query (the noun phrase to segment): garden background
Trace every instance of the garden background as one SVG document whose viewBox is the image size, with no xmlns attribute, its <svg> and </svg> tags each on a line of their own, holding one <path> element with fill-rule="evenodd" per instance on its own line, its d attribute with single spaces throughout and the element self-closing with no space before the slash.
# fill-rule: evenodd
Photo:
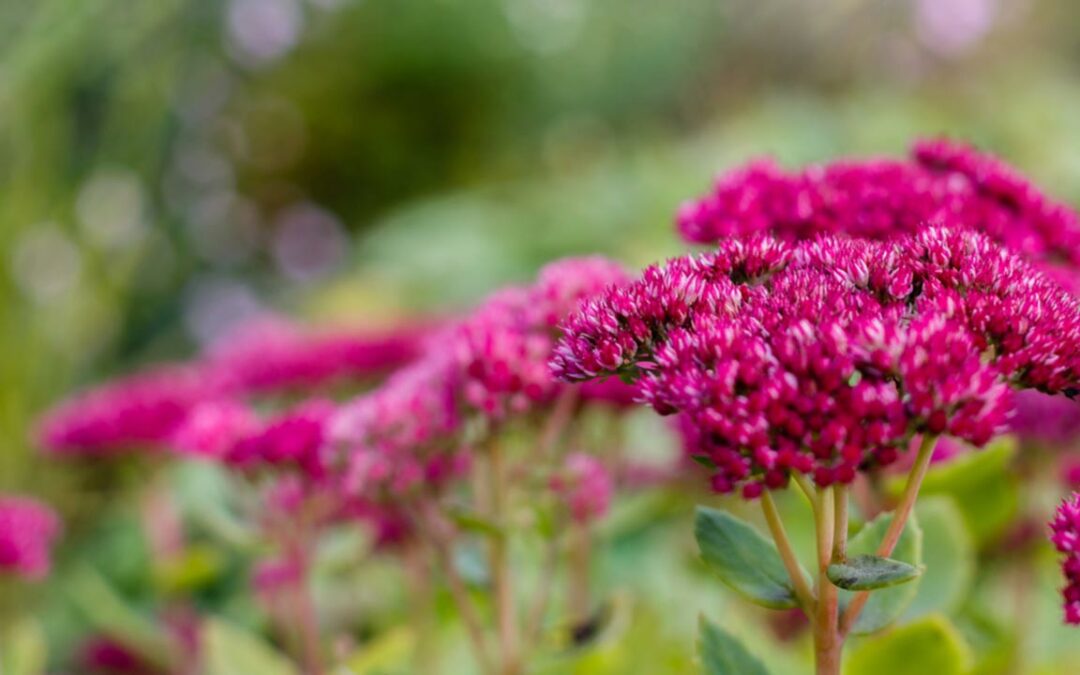
<svg viewBox="0 0 1080 675">
<path fill-rule="evenodd" d="M 791 166 L 848 155 L 901 154 L 913 138 L 949 134 L 1001 155 L 1060 199 L 1080 205 L 1080 5 L 1069 0 L 727 1 L 565 0 L 157 0 L 40 0 L 0 3 L 0 491 L 31 493 L 55 505 L 66 523 L 51 579 L 32 588 L 2 588 L 0 612 L 14 621 L 10 639 L 27 655 L 47 649 L 50 668 L 67 673 L 87 636 L 104 633 L 156 640 L 151 616 L 173 597 L 193 598 L 201 610 L 228 623 L 229 652 L 257 651 L 264 624 L 246 581 L 252 558 L 227 516 L 228 488 L 217 468 L 192 463 L 149 472 L 145 465 L 73 466 L 42 456 L 33 440 L 34 418 L 69 391 L 147 363 L 189 355 L 240 320 L 266 312 L 377 327 L 423 313 L 449 316 L 503 283 L 526 280 L 545 262 L 562 255 L 604 253 L 636 267 L 685 250 L 672 229 L 678 203 L 704 191 L 714 173 L 755 156 L 770 155 Z M 949 621 L 966 673 L 1080 673 L 1080 640 L 1060 625 L 1055 556 L 1048 545 L 1012 548 L 1007 536 L 1019 512 L 1049 510 L 1057 493 L 1048 491 L 1045 504 L 1024 504 L 1009 468 L 1010 447 L 1001 444 L 931 476 L 921 514 L 927 535 L 959 560 L 928 577 L 908 614 Z M 620 500 L 603 527 L 600 583 L 610 611 L 597 638 L 552 660 L 546 673 L 691 673 L 698 610 L 706 612 L 755 647 L 778 673 L 800 672 L 774 644 L 786 631 L 718 590 L 697 559 L 689 514 L 700 495 L 655 493 Z M 325 551 L 315 592 L 328 613 L 346 616 L 367 647 L 349 661 L 355 674 L 408 672 L 410 635 L 395 565 L 374 560 L 353 576 L 334 568 L 356 542 L 343 541 Z M 148 474 L 175 496 L 192 536 L 184 554 L 164 565 L 154 561 L 138 516 Z M 644 414 L 632 443 L 643 458 L 661 458 L 676 451 L 664 427 Z M 1033 560 L 1041 591 L 1020 607 L 1009 592 L 1013 561 Z M 447 650 L 458 644 L 447 605 Z"/>
</svg>

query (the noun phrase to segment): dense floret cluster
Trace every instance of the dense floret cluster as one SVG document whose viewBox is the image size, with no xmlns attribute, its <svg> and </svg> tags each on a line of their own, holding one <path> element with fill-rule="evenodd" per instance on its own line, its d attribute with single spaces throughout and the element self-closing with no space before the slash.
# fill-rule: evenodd
<svg viewBox="0 0 1080 675">
<path fill-rule="evenodd" d="M 860 469 L 891 463 L 917 433 L 948 434 L 980 446 L 1004 428 L 1011 408 L 1010 385 L 1068 394 L 1080 379 L 1080 306 L 1071 295 L 981 234 L 930 227 L 912 236 L 885 242 L 826 237 L 797 245 L 768 237 L 724 240 L 715 252 L 680 258 L 646 269 L 640 280 L 592 299 L 568 319 L 551 365 L 559 378 L 573 382 L 616 373 L 639 379 L 643 398 L 662 414 L 682 413 L 697 431 L 693 454 L 713 468 L 713 488 L 726 493 L 740 486 L 748 497 L 785 485 L 792 471 L 812 475 L 820 485 L 851 481 Z"/>
<path fill-rule="evenodd" d="M 1050 524 L 1052 541 L 1059 552 L 1066 554 L 1062 567 L 1067 582 L 1063 590 L 1064 602 L 1064 614 L 1066 623 L 1080 625 L 1080 493 L 1074 493 L 1062 502 Z"/>
<path fill-rule="evenodd" d="M 422 358 L 391 376 L 382 386 L 343 405 L 332 422 L 335 445 L 345 450 L 347 469 L 346 485 L 351 494 L 399 498 L 421 488 L 437 490 L 440 484 L 469 466 L 468 451 L 475 439 L 465 432 L 475 421 L 488 431 L 509 420 L 553 403 L 566 386 L 554 379 L 547 366 L 558 335 L 558 323 L 585 298 L 628 281 L 620 265 L 599 257 L 559 260 L 542 269 L 534 285 L 500 290 L 456 324 L 445 327 L 431 342 L 433 348 Z M 632 390 L 625 385 L 609 383 L 580 392 L 586 396 L 624 404 Z"/>
<path fill-rule="evenodd" d="M 727 237 L 765 233 L 789 240 L 808 240 L 828 233 L 880 241 L 907 236 L 930 226 L 974 229 L 1039 265 L 1070 280 L 1080 268 L 1080 218 L 1071 208 L 1047 197 L 1013 168 L 968 146 L 945 140 L 916 142 L 908 160 L 879 159 L 814 165 L 797 172 L 787 172 L 768 160 L 759 160 L 720 177 L 709 194 L 681 206 L 677 218 L 678 229 L 688 241 L 711 244 Z"/>
</svg>

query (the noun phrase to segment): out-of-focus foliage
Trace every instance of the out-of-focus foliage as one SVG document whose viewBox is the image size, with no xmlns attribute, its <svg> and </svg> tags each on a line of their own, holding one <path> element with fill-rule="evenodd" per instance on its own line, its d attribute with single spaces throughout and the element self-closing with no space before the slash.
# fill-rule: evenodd
<svg viewBox="0 0 1080 675">
<path fill-rule="evenodd" d="M 1002 154 L 1061 198 L 1080 203 L 1080 90 L 1076 68 L 1080 6 L 1069 0 L 733 1 L 561 0 L 39 0 L 0 5 L 0 489 L 37 493 L 57 505 L 68 523 L 55 577 L 44 587 L 0 589 L 0 618 L 14 618 L 26 597 L 42 603 L 40 615 L 5 626 L 4 672 L 34 672 L 46 637 L 54 667 L 70 662 L 89 633 L 119 634 L 153 660 L 165 599 L 179 597 L 215 617 L 211 646 L 234 645 L 267 628 L 247 588 L 247 568 L 255 552 L 234 523 L 234 502 L 220 475 L 205 467 L 174 467 L 154 475 L 176 499 L 190 547 L 181 557 L 158 560 L 136 517 L 151 469 L 146 462 L 77 467 L 39 457 L 32 441 L 32 418 L 67 390 L 146 361 L 188 354 L 238 320 L 269 309 L 375 325 L 419 310 L 447 313 L 503 282 L 528 277 L 545 260 L 567 253 L 605 252 L 637 265 L 683 249 L 670 228 L 675 206 L 703 189 L 716 171 L 754 155 L 772 154 L 792 164 L 854 153 L 900 153 L 914 136 L 948 133 Z M 880 660 L 932 640 L 948 666 L 973 662 L 977 673 L 1067 672 L 1080 659 L 1075 638 L 1058 626 L 1052 555 L 1024 549 L 983 566 L 974 556 L 994 551 L 1022 503 L 1002 449 L 969 457 L 978 469 L 931 474 L 926 493 L 942 496 L 919 507 L 928 571 L 892 641 L 852 653 L 854 672 L 875 672 Z M 745 641 L 777 674 L 804 669 L 805 634 L 773 626 L 718 591 L 692 548 L 691 498 L 661 495 L 621 504 L 607 526 L 599 566 L 611 613 L 592 643 L 562 653 L 543 673 L 688 673 L 700 609 Z M 333 561 L 361 545 L 342 536 L 341 551 L 323 551 L 319 600 L 371 649 L 349 658 L 356 672 L 409 672 L 403 604 L 393 567 L 365 562 L 362 588 Z M 1021 557 L 1036 566 L 1037 602 L 1020 608 L 1012 593 Z M 460 629 L 447 620 L 440 646 L 448 653 L 462 649 Z M 228 658 L 273 661 L 259 647 L 229 647 Z M 647 451 L 669 442 L 651 427 L 637 441 Z M 954 545 L 953 568 L 944 569 L 934 551 Z M 973 595 L 930 592 L 939 586 L 974 588 Z M 555 626 L 552 643 L 568 642 Z"/>
</svg>

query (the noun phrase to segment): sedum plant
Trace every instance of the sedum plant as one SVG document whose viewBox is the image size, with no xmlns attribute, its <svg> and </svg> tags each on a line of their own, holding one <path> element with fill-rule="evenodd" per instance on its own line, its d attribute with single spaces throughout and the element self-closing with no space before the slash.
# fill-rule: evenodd
<svg viewBox="0 0 1080 675">
<path fill-rule="evenodd" d="M 904 608 L 896 602 L 873 607 L 885 588 L 915 579 L 919 567 L 891 558 L 903 536 L 938 438 L 944 434 L 980 446 L 1005 430 L 1014 389 L 1034 389 L 1050 394 L 1073 393 L 1080 375 L 1080 303 L 1052 279 L 982 234 L 969 230 L 933 227 L 883 242 L 826 236 L 795 244 L 763 235 L 721 241 L 715 251 L 647 268 L 639 280 L 588 301 L 568 319 L 551 367 L 565 381 L 583 381 L 615 375 L 637 382 L 643 399 L 662 415 L 679 415 L 692 443 L 689 453 L 707 469 L 713 490 L 759 501 L 769 530 L 769 539 L 729 514 L 699 509 L 695 531 L 704 559 L 731 586 L 756 603 L 773 608 L 800 607 L 812 623 L 817 673 L 839 674 L 843 645 L 850 634 L 883 628 Z M 891 514 L 869 524 L 849 541 L 849 488 L 859 475 L 896 462 L 914 442 L 917 447 L 902 495 Z M 793 483 L 812 505 L 818 556 L 808 572 L 796 558 L 773 496 Z M 869 550 L 850 550 L 851 543 L 871 539 Z"/>
<path fill-rule="evenodd" d="M 125 452 L 211 461 L 226 469 L 250 508 L 244 523 L 260 557 L 251 574 L 255 594 L 300 671 L 310 675 L 336 671 L 332 655 L 347 640 L 312 593 L 317 548 L 341 529 L 365 531 L 373 545 L 362 554 L 388 557 L 403 571 L 417 638 L 413 672 L 439 673 L 434 606 L 444 584 L 479 670 L 486 675 L 524 675 L 535 670 L 556 624 L 588 640 L 600 620 L 589 581 L 595 526 L 618 490 L 634 484 L 619 448 L 620 412 L 636 400 L 675 420 L 689 458 L 702 467 L 710 488 L 760 507 L 764 531 L 720 508 L 698 507 L 694 529 L 702 559 L 728 587 L 758 606 L 804 615 L 812 630 L 816 673 L 837 675 L 849 637 L 879 632 L 904 615 L 923 570 L 924 542 L 914 509 L 930 465 L 1009 433 L 1047 434 L 1046 415 L 1062 422 L 1061 438 L 1074 433 L 1057 405 L 1080 389 L 1079 218 L 999 161 L 947 140 L 918 143 L 907 160 L 842 161 L 793 173 L 761 161 L 720 178 L 708 195 L 682 206 L 676 219 L 683 237 L 713 249 L 652 266 L 631 280 L 619 264 L 597 257 L 560 260 L 544 267 L 533 283 L 498 290 L 469 312 L 383 332 L 302 329 L 273 319 L 252 324 L 188 363 L 159 366 L 75 396 L 44 416 L 39 440 L 52 456 L 99 462 Z M 58 521 L 51 514 L 11 498 L 0 506 L 0 565 L 28 577 L 44 575 Z M 218 620 L 199 616 L 181 601 L 193 628 L 172 632 L 163 664 L 178 672 L 197 672 L 235 650 Z M 1080 623 L 1080 503 L 1075 495 L 1063 502 L 1051 524 L 1051 541 L 1064 556 L 1066 623 Z M 708 620 L 701 623 L 698 653 L 708 675 L 761 675 L 767 671 L 751 651 Z M 885 649 L 855 654 L 859 672 L 878 672 L 896 648 L 953 630 L 942 618 L 904 626 Z M 802 495 L 817 549 L 811 559 L 800 559 L 776 496 L 787 489 Z M 521 570 L 523 543 L 542 550 L 530 589 Z M 875 512 L 890 496 L 878 487 L 897 475 L 904 483 L 889 512 Z M 204 653 L 186 637 L 201 625 L 209 635 Z M 159 485 L 148 485 L 149 516 L 159 511 Z M 587 442 L 588 424 L 603 423 L 602 440 Z M 566 596 L 561 603 L 554 588 L 565 578 Z"/>
<path fill-rule="evenodd" d="M 647 268 L 637 281 L 590 300 L 568 320 L 551 366 L 567 382 L 617 376 L 635 382 L 644 400 L 662 415 L 677 415 L 691 457 L 706 468 L 713 489 L 759 501 L 769 530 L 769 539 L 728 513 L 700 508 L 695 531 L 704 560 L 727 584 L 757 604 L 776 609 L 799 607 L 812 624 L 816 673 L 839 674 L 842 648 L 850 634 L 879 631 L 904 611 L 903 596 L 884 590 L 919 577 L 918 554 L 904 561 L 892 557 L 906 535 L 917 554 L 917 529 L 909 521 L 938 439 L 946 435 L 979 447 L 1007 429 L 1016 389 L 1075 396 L 1080 372 L 1080 304 L 1066 289 L 1080 231 L 1076 214 L 1048 200 L 1005 165 L 960 146 L 942 142 L 916 145 L 913 162 L 885 161 L 840 163 L 789 176 L 770 163 L 758 163 L 718 180 L 713 193 L 680 209 L 678 227 L 692 241 L 716 243 L 716 250 Z M 895 508 L 849 537 L 849 489 L 861 475 L 874 475 L 903 457 L 908 468 L 905 486 Z M 813 509 L 817 555 L 808 572 L 797 559 L 772 495 L 794 483 Z M 717 658 L 718 628 L 704 627 L 701 656 L 714 673 L 753 672 Z"/>
</svg>

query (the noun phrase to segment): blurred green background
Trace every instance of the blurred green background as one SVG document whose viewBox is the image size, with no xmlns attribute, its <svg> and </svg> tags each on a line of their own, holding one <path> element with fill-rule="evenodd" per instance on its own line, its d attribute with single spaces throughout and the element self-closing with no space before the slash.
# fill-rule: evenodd
<svg viewBox="0 0 1080 675">
<path fill-rule="evenodd" d="M 244 317 L 269 309 L 320 319 L 380 322 L 408 313 L 459 308 L 504 281 L 528 278 L 545 261 L 564 254 L 603 252 L 637 265 L 683 250 L 670 225 L 676 204 L 704 190 L 717 170 L 764 153 L 794 164 L 849 154 L 901 153 L 916 136 L 950 134 L 999 153 L 1061 198 L 1080 203 L 1080 5 L 1072 0 L 680 0 L 154 0 L 40 0 L 23 4 L 8 0 L 0 8 L 0 489 L 34 493 L 57 503 L 69 518 L 83 510 L 84 480 L 38 456 L 30 439 L 34 415 L 72 389 L 152 360 L 185 356 Z M 108 546 L 95 519 L 73 519 L 63 555 L 75 560 Z M 109 476 L 95 486 L 100 509 L 124 498 L 124 477 Z"/>
</svg>

